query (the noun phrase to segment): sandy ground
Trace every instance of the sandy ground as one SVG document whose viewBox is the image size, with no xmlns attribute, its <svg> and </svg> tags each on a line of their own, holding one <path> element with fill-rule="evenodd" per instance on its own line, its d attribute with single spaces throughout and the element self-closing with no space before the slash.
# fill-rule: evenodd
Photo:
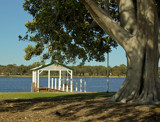
<svg viewBox="0 0 160 122">
<path fill-rule="evenodd" d="M 126 104 L 111 102 L 106 102 L 107 98 L 82 99 L 76 98 L 42 98 L 40 99 L 24 99 L 0 100 L 0 122 L 57 122 L 62 122 L 66 121 L 71 122 L 71 121 L 76 122 L 88 122 L 92 121 L 109 122 L 117 121 L 118 122 L 123 122 L 127 121 L 128 122 L 132 121 L 147 122 L 160 122 L 160 105 L 144 105 Z"/>
</svg>

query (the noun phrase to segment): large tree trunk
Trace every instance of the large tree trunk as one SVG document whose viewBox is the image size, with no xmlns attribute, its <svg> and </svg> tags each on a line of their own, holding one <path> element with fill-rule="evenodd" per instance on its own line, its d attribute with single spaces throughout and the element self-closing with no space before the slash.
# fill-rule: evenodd
<svg viewBox="0 0 160 122">
<path fill-rule="evenodd" d="M 95 1 L 91 0 L 81 0 L 87 8 L 99 26 L 115 40 L 119 44 L 123 47 L 126 52 L 127 58 L 127 74 L 126 79 L 124 83 L 120 89 L 111 99 L 111 101 L 118 101 L 126 103 L 127 102 L 134 102 L 146 104 L 147 103 L 155 103 L 160 101 L 160 83 L 158 75 L 158 66 L 160 48 L 158 51 L 158 43 L 160 47 L 160 43 L 158 41 L 158 37 L 160 40 L 160 36 L 157 35 L 160 34 L 159 21 L 157 10 L 157 6 L 156 1 L 152 0 L 137 0 L 135 4 L 135 0 L 119 0 L 119 10 L 121 19 L 120 20 L 120 26 L 102 9 L 97 5 Z"/>
<path fill-rule="evenodd" d="M 128 102 L 147 103 L 155 103 L 159 101 L 160 99 L 160 90 L 159 86 L 160 86 L 158 78 L 158 72 L 157 68 L 158 66 L 158 62 L 152 60 L 156 60 L 153 51 L 151 53 L 149 47 L 145 47 L 147 48 L 149 48 L 142 52 L 138 50 L 135 50 L 134 54 L 131 53 L 132 56 L 127 56 L 128 61 L 127 68 L 127 75 L 124 83 L 120 89 L 116 94 L 116 95 L 111 98 L 111 101 L 119 101 L 124 103 Z M 150 59 L 151 57 L 153 59 Z M 142 54 L 142 58 L 141 56 Z M 148 58 L 149 56 L 150 58 Z"/>
<path fill-rule="evenodd" d="M 158 76 L 158 62 L 159 58 L 158 47 L 158 30 L 159 32 L 158 23 L 158 16 L 154 1 L 146 0 L 143 2 L 139 0 L 140 1 L 137 1 L 142 3 L 137 6 L 140 11 L 138 11 L 137 16 L 139 25 L 138 28 L 138 32 L 135 38 L 128 40 L 128 44 L 131 46 L 126 47 L 125 50 L 127 54 L 128 70 L 126 79 L 124 83 L 120 89 L 115 96 L 111 99 L 112 101 L 131 102 L 135 101 L 139 103 L 154 103 L 159 101 L 160 99 L 160 84 Z"/>
</svg>

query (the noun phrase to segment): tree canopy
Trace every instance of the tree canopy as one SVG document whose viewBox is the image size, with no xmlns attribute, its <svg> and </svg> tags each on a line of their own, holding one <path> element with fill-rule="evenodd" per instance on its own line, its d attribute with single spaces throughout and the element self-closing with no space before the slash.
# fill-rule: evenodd
<svg viewBox="0 0 160 122">
<path fill-rule="evenodd" d="M 109 51 L 109 46 L 115 46 L 116 42 L 124 49 L 126 53 L 127 65 L 127 69 L 126 78 L 124 83 L 117 93 L 112 97 L 111 101 L 130 102 L 145 103 L 155 103 L 160 101 L 160 81 L 158 75 L 158 63 L 160 55 L 160 0 L 88 0 L 64 0 L 60 1 L 56 0 L 40 0 L 36 1 L 30 0 L 26 0 L 24 4 L 24 9 L 34 16 L 33 22 L 28 22 L 26 25 L 31 36 L 26 35 L 23 39 L 28 39 L 29 36 L 30 41 L 34 41 L 38 43 L 35 47 L 29 46 L 26 50 L 26 59 L 30 59 L 34 55 L 40 55 L 46 47 L 51 50 L 42 56 L 45 58 L 52 56 L 52 61 L 65 61 L 66 58 L 68 62 L 69 61 L 75 61 L 76 57 L 83 60 L 82 61 L 95 59 L 97 61 L 104 61 L 104 53 Z M 84 7 L 81 3 L 85 4 L 86 10 Z M 109 35 L 108 37 L 106 33 Z"/>
<path fill-rule="evenodd" d="M 77 0 L 25 0 L 25 3 L 23 4 L 24 10 L 33 16 L 33 21 L 28 21 L 25 25 L 28 30 L 24 37 L 20 36 L 19 37 L 20 40 L 27 40 L 35 42 L 35 46 L 29 45 L 25 49 L 26 54 L 24 59 L 29 60 L 34 56 L 38 56 L 41 55 L 43 59 L 47 59 L 51 58 L 51 62 L 57 61 L 63 63 L 74 62 L 78 59 L 81 59 L 82 63 L 86 61 L 90 61 L 94 59 L 97 61 L 104 61 L 105 59 L 104 54 L 111 51 L 111 47 L 116 47 L 117 45 L 98 25 L 93 19 L 90 14 L 82 3 Z M 110 12 L 115 19 L 118 20 L 118 14 L 116 8 L 116 2 L 110 2 Z M 105 4 L 103 0 L 97 0 L 103 8 Z"/>
</svg>

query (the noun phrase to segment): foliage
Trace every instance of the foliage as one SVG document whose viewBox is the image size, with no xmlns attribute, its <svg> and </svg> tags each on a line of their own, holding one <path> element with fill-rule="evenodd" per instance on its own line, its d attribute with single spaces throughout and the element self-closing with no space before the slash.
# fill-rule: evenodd
<svg viewBox="0 0 160 122">
<path fill-rule="evenodd" d="M 126 75 L 127 71 L 127 67 L 123 64 L 119 65 L 121 66 L 113 66 L 115 67 L 111 68 L 111 72 L 110 70 L 112 76 L 122 76 Z"/>
<path fill-rule="evenodd" d="M 27 66 L 21 65 L 20 66 L 12 65 L 11 64 L 6 66 L 1 66 L 0 64 L 0 75 L 9 76 L 17 75 L 18 76 L 24 76 L 22 75 L 31 76 L 32 74 L 31 69 L 36 67 L 40 65 L 40 63 L 36 62 L 31 65 Z M 107 74 L 107 68 L 104 66 L 83 66 L 77 65 L 79 66 L 69 66 L 74 69 L 73 74 L 75 76 L 84 76 L 82 77 L 87 76 L 106 76 Z M 110 72 L 110 76 L 125 76 L 126 74 L 126 67 L 123 63 L 122 65 L 118 66 L 111 67 L 109 68 Z M 58 72 L 51 72 L 52 77 L 53 76 L 57 76 L 59 75 Z M 47 74 L 47 72 L 44 72 L 40 75 L 42 76 L 46 76 Z"/>
<path fill-rule="evenodd" d="M 8 75 L 6 76 L 15 75 L 31 75 L 31 69 L 35 67 L 41 65 L 37 62 L 33 63 L 32 65 L 26 66 L 22 65 L 18 66 L 14 64 L 12 64 L 14 65 L 10 64 L 6 66 L 4 66 L 0 65 L 0 75 L 6 75 L 4 76 Z"/>
<path fill-rule="evenodd" d="M 28 40 L 34 42 L 35 46 L 29 45 L 25 49 L 26 54 L 25 57 L 26 60 L 30 60 L 34 56 L 38 56 L 42 54 L 42 61 L 51 58 L 52 62 L 58 62 L 63 63 L 74 62 L 78 59 L 81 59 L 83 63 L 87 60 L 89 61 L 94 59 L 97 61 L 104 61 L 105 57 L 104 56 L 105 53 L 111 51 L 111 47 L 115 47 L 118 45 L 107 35 L 103 31 L 95 22 L 92 18 L 89 13 L 85 8 L 84 5 L 77 0 L 60 0 L 62 1 L 56 0 L 25 0 L 23 6 L 24 10 L 33 16 L 33 21 L 31 22 L 27 21 L 25 25 L 28 30 L 24 37 L 20 36 L 19 37 L 20 40 Z M 116 9 L 115 10 L 116 2 L 112 1 L 109 8 L 111 15 L 118 21 L 118 15 Z M 103 8 L 104 6 L 104 0 L 97 0 Z"/>
</svg>

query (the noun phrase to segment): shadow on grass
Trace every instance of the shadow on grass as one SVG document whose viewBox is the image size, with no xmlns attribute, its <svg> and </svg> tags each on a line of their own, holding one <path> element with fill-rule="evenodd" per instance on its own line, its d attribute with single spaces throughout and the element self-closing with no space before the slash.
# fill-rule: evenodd
<svg viewBox="0 0 160 122">
<path fill-rule="evenodd" d="M 159 121 L 160 119 L 160 113 L 159 111 L 155 111 L 155 108 L 160 108 L 160 105 L 144 105 L 126 104 L 111 102 L 107 102 L 106 100 L 110 97 L 114 95 L 116 93 L 81 93 L 77 94 L 64 94 L 64 96 L 60 96 L 48 98 L 44 98 L 24 99 L 18 99 L 2 100 L 0 103 L 0 115 L 4 114 L 5 112 L 10 113 L 18 113 L 20 117 L 21 112 L 27 112 L 28 115 L 32 115 L 36 112 L 42 111 L 40 112 L 43 113 L 39 116 L 45 116 L 44 120 L 44 122 L 47 117 L 51 119 L 64 121 L 62 120 L 73 121 Z"/>
<path fill-rule="evenodd" d="M 64 101 L 68 101 L 68 103 L 71 99 L 73 102 L 73 100 L 77 101 L 75 100 L 93 99 L 99 97 L 110 97 L 114 95 L 115 93 L 111 92 L 113 93 L 98 92 L 100 93 L 84 93 L 68 94 L 60 94 L 59 96 L 49 97 L 40 97 L 28 99 L 29 98 L 25 99 L 24 98 L 12 99 L 4 99 L 0 101 L 0 112 L 4 112 L 11 111 L 9 112 L 16 111 L 25 111 L 25 110 L 30 108 L 35 104 L 42 102 L 55 102 L 60 101 L 60 102 Z M 10 104 L 6 107 L 3 107 L 4 104 L 8 104 L 6 103 Z"/>
</svg>

